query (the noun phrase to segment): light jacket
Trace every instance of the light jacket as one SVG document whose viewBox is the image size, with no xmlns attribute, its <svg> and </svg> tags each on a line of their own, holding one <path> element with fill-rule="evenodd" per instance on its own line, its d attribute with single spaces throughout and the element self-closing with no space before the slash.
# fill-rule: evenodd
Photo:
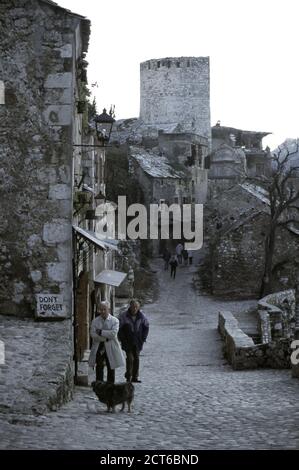
<svg viewBox="0 0 299 470">
<path fill-rule="evenodd" d="M 91 324 L 90 333 L 93 341 L 89 359 L 89 366 L 94 368 L 96 361 L 96 356 L 99 345 L 103 342 L 105 347 L 106 352 L 110 365 L 111 369 L 115 369 L 121 367 L 125 365 L 125 361 L 124 356 L 119 343 L 117 336 L 119 328 L 119 320 L 115 317 L 109 314 L 105 321 L 100 315 L 94 319 Z M 96 330 L 102 330 L 101 335 L 96 334 Z"/>
</svg>

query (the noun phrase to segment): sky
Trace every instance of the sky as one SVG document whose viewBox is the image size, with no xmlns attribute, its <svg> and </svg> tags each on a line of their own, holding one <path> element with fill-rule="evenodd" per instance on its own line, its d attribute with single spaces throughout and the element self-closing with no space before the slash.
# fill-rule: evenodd
<svg viewBox="0 0 299 470">
<path fill-rule="evenodd" d="M 169 57 L 192 56 L 210 56 L 210 81 L 211 126 L 220 120 L 221 125 L 248 130 L 271 132 L 270 136 L 263 139 L 264 146 L 269 145 L 272 150 L 287 138 L 299 138 L 299 92 L 299 57 L 298 48 L 299 0 L 108 0 L 55 0 L 58 4 L 90 19 L 92 29 L 88 57 L 88 83 L 96 98 L 99 112 L 104 107 L 109 109 L 111 104 L 115 105 L 116 119 L 139 117 L 139 64 L 145 60 Z"/>
</svg>

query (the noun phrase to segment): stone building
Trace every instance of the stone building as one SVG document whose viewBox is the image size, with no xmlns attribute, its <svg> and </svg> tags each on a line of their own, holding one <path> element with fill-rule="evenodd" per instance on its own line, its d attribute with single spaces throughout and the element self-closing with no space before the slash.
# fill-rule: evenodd
<svg viewBox="0 0 299 470">
<path fill-rule="evenodd" d="M 89 326 L 94 313 L 95 300 L 108 299 L 114 303 L 114 289 L 126 275 L 114 272 L 114 254 L 118 249 L 115 240 L 99 240 L 96 236 L 96 210 L 105 194 L 104 170 L 105 152 L 97 138 L 97 133 L 89 126 L 87 100 L 87 64 L 85 57 L 88 47 L 90 28 L 89 20 L 61 7 L 51 0 L 6 0 L 1 2 L 0 81 L 0 190 L 1 200 L 0 223 L 0 256 L 2 267 L 0 278 L 0 314 L 34 317 L 40 320 L 53 319 L 65 319 L 65 328 L 69 330 L 70 357 L 65 360 L 71 362 L 74 352 L 76 369 L 89 350 Z M 71 320 L 76 327 L 72 332 Z"/>
<path fill-rule="evenodd" d="M 83 17 L 61 8 L 52 1 L 34 0 L 1 2 L 0 11 L 3 18 L 1 36 L 1 65 L 0 78 L 4 85 L 5 103 L 0 106 L 1 122 L 0 138 L 1 142 L 0 153 L 1 165 L 0 188 L 1 196 L 0 251 L 3 268 L 1 274 L 0 311 L 5 314 L 34 315 L 36 311 L 35 295 L 46 292 L 62 296 L 63 307 L 55 316 L 70 317 L 72 310 L 72 218 L 73 142 L 78 141 L 82 126 L 82 115 L 78 115 L 77 102 L 83 98 L 79 95 L 86 81 L 86 72 L 84 58 L 88 47 L 90 22 Z"/>
<path fill-rule="evenodd" d="M 211 142 L 210 111 L 210 98 L 209 57 L 179 57 L 149 60 L 140 64 L 140 117 L 117 121 L 111 140 L 118 148 L 127 144 L 131 175 L 135 175 L 144 192 L 143 198 L 148 206 L 150 203 L 185 204 L 204 203 L 206 199 L 208 177 L 207 165 Z M 153 254 L 158 254 L 161 249 L 160 243 L 153 243 Z"/>
<path fill-rule="evenodd" d="M 159 129 L 167 130 L 170 126 L 174 127 L 179 124 L 183 132 L 190 132 L 202 136 L 211 141 L 210 114 L 210 87 L 209 64 L 209 57 L 170 57 L 172 58 L 152 59 L 144 62 L 140 64 L 140 119 L 145 125 Z"/>
<path fill-rule="evenodd" d="M 149 211 L 149 204 L 168 205 L 176 204 L 181 206 L 185 204 L 203 204 L 206 198 L 207 190 L 207 170 L 205 166 L 208 147 L 208 140 L 195 134 L 187 133 L 166 133 L 160 130 L 158 137 L 158 147 L 146 148 L 142 146 L 129 146 L 129 152 L 130 172 L 136 177 L 143 190 L 143 199 Z M 159 236 L 159 240 L 151 240 L 151 251 L 154 256 L 163 252 L 167 243 Z M 174 239 L 168 243 L 168 248 L 173 248 L 183 236 Z M 172 235 L 173 224 L 170 220 L 169 230 Z"/>
<path fill-rule="evenodd" d="M 221 126 L 219 122 L 212 128 L 212 149 L 209 174 L 209 179 L 214 180 L 239 180 L 245 177 L 243 176 L 252 177 L 268 174 L 271 166 L 269 149 L 263 150 L 262 143 L 262 139 L 270 133 L 264 132 L 247 131 L 230 127 Z"/>
</svg>

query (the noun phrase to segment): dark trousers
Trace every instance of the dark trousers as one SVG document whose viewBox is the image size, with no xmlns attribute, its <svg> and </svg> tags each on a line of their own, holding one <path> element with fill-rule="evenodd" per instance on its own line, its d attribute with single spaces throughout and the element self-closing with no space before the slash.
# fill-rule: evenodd
<svg viewBox="0 0 299 470">
<path fill-rule="evenodd" d="M 96 380 L 103 382 L 104 382 L 104 370 L 105 364 L 107 367 L 107 382 L 112 383 L 116 382 L 115 381 L 115 370 L 111 369 L 109 361 L 106 353 L 105 351 L 102 355 L 99 350 L 98 350 L 96 358 Z"/>
<path fill-rule="evenodd" d="M 127 380 L 128 381 L 138 379 L 139 371 L 139 355 L 140 353 L 136 346 L 131 348 L 131 349 L 126 351 L 126 371 L 125 376 Z"/>
<path fill-rule="evenodd" d="M 172 275 L 174 279 L 176 275 L 176 266 L 171 266 L 171 271 L 170 275 L 172 278 Z"/>
</svg>

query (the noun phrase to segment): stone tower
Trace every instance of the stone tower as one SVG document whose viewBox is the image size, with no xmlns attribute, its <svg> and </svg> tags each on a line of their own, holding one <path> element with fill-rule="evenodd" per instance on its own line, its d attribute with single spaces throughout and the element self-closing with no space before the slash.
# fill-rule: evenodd
<svg viewBox="0 0 299 470">
<path fill-rule="evenodd" d="M 167 130 L 178 125 L 178 130 L 192 132 L 208 138 L 211 142 L 210 108 L 210 90 L 209 57 L 179 57 L 175 58 L 153 59 L 144 62 L 140 64 L 140 118 L 145 124 Z"/>
</svg>

